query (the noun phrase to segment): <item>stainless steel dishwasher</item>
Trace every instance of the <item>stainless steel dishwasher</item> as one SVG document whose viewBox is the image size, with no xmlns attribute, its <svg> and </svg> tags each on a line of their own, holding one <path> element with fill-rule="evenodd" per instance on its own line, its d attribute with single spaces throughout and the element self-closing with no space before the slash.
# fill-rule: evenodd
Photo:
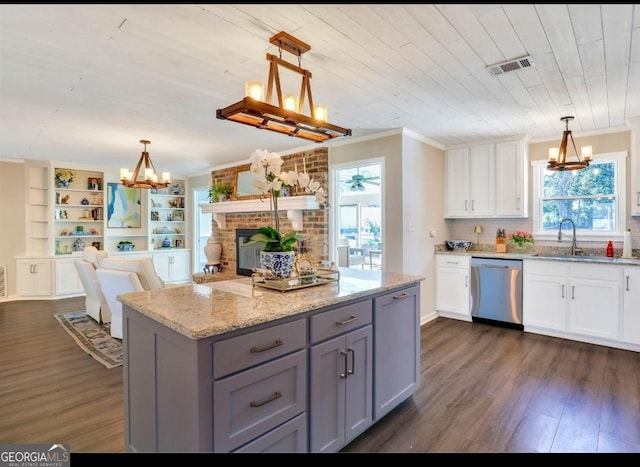
<svg viewBox="0 0 640 467">
<path fill-rule="evenodd" d="M 522 260 L 472 257 L 470 262 L 471 268 L 470 283 L 471 305 L 471 313 L 473 322 L 478 322 L 523 330 L 522 319 Z"/>
</svg>

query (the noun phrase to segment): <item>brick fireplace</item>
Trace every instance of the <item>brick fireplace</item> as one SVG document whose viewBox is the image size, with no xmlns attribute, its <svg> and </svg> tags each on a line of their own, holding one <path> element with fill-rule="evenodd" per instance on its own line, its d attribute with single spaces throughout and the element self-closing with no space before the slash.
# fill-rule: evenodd
<svg viewBox="0 0 640 467">
<path fill-rule="evenodd" d="M 252 212 L 226 213 L 226 224 L 224 229 L 219 228 L 217 224 L 213 221 L 213 231 L 216 238 L 222 245 L 221 260 L 224 270 L 229 271 L 236 271 L 236 229 L 251 229 L 274 224 L 271 211 L 266 212 Z M 303 229 L 300 233 L 306 237 L 305 246 L 305 252 L 310 254 L 318 261 L 328 259 L 328 208 L 323 208 L 303 211 Z M 282 171 L 294 170 L 295 165 L 301 171 L 304 163 L 311 178 L 318 180 L 329 194 L 330 190 L 328 183 L 328 151 L 326 147 L 322 147 L 313 150 L 282 156 L 284 161 Z M 220 182 L 227 183 L 233 186 L 235 181 L 236 166 L 223 169 L 211 171 L 211 179 Z M 291 222 L 286 215 L 286 211 L 282 210 L 279 213 L 281 231 L 293 230 Z M 269 204 L 269 198 L 265 196 L 264 202 Z"/>
</svg>

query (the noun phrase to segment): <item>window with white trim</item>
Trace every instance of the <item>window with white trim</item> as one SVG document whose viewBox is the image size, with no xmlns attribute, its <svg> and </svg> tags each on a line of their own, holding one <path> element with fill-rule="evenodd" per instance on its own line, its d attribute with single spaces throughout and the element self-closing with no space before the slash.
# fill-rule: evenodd
<svg viewBox="0 0 640 467">
<path fill-rule="evenodd" d="M 574 221 L 576 228 L 576 236 L 582 239 L 622 239 L 626 226 L 626 161 L 627 151 L 595 155 L 589 167 L 581 170 L 563 171 L 550 171 L 546 169 L 547 161 L 533 161 L 533 223 L 534 237 L 540 239 L 556 239 L 560 223 L 566 217 Z"/>
</svg>

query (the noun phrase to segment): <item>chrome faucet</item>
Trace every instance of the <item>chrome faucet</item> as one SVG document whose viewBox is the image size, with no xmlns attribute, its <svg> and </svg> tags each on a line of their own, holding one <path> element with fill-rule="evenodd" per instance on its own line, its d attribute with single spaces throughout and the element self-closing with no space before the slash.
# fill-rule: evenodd
<svg viewBox="0 0 640 467">
<path fill-rule="evenodd" d="M 570 222 L 572 227 L 572 244 L 570 254 L 575 256 L 583 251 L 577 247 L 576 242 L 576 231 L 575 224 L 573 220 L 569 218 L 565 218 L 560 221 L 558 235 L 558 242 L 562 242 L 562 225 L 566 222 Z"/>
</svg>

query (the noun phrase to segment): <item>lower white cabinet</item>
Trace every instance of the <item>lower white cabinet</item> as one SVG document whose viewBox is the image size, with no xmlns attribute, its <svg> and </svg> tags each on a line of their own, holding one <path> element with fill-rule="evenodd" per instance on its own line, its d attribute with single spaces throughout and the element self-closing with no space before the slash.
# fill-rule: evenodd
<svg viewBox="0 0 640 467">
<path fill-rule="evenodd" d="M 622 330 L 621 341 L 634 344 L 640 344 L 640 267 L 625 267 L 623 270 L 623 307 L 621 327 Z"/>
<path fill-rule="evenodd" d="M 16 259 L 17 277 L 17 295 L 26 297 L 33 296 L 48 296 L 52 294 L 53 287 L 52 264 L 51 259 L 34 258 L 30 259 Z"/>
<path fill-rule="evenodd" d="M 80 294 L 85 293 L 83 286 L 78 274 L 74 262 L 76 258 L 66 258 L 64 259 L 58 259 L 54 260 L 55 266 L 55 285 L 56 295 L 61 295 Z"/>
<path fill-rule="evenodd" d="M 609 265 L 550 261 L 524 260 L 523 302 L 523 323 L 526 331 L 548 334 L 596 343 L 613 343 L 620 339 L 620 290 L 623 270 L 617 265 Z"/>
<path fill-rule="evenodd" d="M 441 315 L 447 317 L 471 321 L 470 306 L 469 280 L 470 266 L 470 256 L 441 254 L 436 256 L 436 287 L 435 296 L 436 310 Z"/>
<path fill-rule="evenodd" d="M 152 259 L 156 270 L 161 279 L 166 282 L 185 282 L 191 280 L 189 263 L 190 259 L 189 250 L 180 250 L 172 249 L 172 250 L 160 252 L 155 251 L 152 255 Z"/>
</svg>

